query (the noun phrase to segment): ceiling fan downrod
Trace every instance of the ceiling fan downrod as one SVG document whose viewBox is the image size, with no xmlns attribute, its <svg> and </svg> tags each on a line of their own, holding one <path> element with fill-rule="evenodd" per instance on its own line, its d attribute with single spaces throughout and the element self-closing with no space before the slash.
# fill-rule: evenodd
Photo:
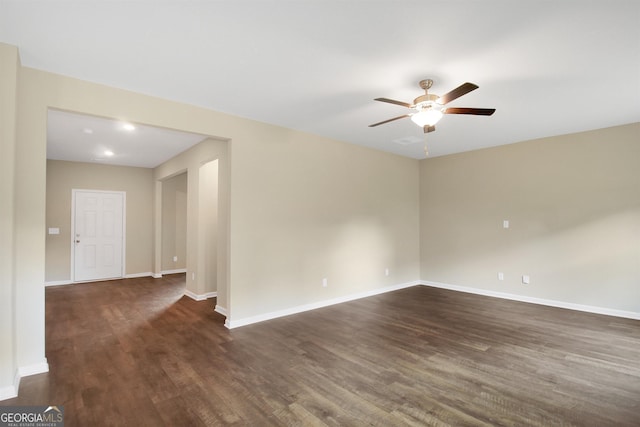
<svg viewBox="0 0 640 427">
<path fill-rule="evenodd" d="M 430 106 L 437 101 L 439 97 L 437 95 L 429 94 L 429 90 L 433 84 L 433 80 L 430 79 L 420 80 L 419 85 L 425 92 L 425 94 L 418 97 L 414 99 L 413 103 L 413 107 L 419 110 L 420 109 Z"/>
</svg>

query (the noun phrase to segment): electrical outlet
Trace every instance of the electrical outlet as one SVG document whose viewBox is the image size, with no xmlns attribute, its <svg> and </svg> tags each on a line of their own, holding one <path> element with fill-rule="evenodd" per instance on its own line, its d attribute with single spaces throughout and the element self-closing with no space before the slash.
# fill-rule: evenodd
<svg viewBox="0 0 640 427">
<path fill-rule="evenodd" d="M 173 262 L 177 262 L 178 261 L 178 257 L 177 256 L 173 256 Z"/>
<path fill-rule="evenodd" d="M 522 278 L 522 283 L 525 284 L 529 284 L 530 282 L 530 276 L 528 275 L 523 275 Z"/>
<path fill-rule="evenodd" d="M 498 280 L 503 281 L 504 279 L 504 273 L 502 272 L 498 272 Z"/>
<path fill-rule="evenodd" d="M 323 278 L 322 281 L 322 285 L 323 287 L 327 287 L 328 286 L 328 282 L 327 278 Z"/>
<path fill-rule="evenodd" d="M 389 268 L 386 268 L 385 271 L 385 276 L 389 276 Z"/>
</svg>

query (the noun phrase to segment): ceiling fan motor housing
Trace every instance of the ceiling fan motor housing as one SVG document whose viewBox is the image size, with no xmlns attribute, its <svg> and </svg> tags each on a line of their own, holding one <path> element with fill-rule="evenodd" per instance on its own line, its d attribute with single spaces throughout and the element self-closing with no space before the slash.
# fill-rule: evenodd
<svg viewBox="0 0 640 427">
<path fill-rule="evenodd" d="M 435 103 L 436 103 L 439 98 L 437 95 L 431 94 L 424 94 L 414 99 L 413 103 L 415 108 L 418 110 L 424 109 L 429 107 Z"/>
</svg>

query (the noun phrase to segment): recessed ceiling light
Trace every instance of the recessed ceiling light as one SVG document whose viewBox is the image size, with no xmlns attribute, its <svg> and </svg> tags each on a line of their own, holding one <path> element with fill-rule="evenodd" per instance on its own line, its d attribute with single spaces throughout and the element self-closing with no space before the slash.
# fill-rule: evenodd
<svg viewBox="0 0 640 427">
<path fill-rule="evenodd" d="M 136 129 L 134 125 L 129 123 L 123 123 L 122 127 L 123 129 L 128 131 L 132 131 Z"/>
<path fill-rule="evenodd" d="M 114 152 L 110 150 L 105 150 L 103 154 L 106 156 L 110 157 L 114 155 Z"/>
</svg>

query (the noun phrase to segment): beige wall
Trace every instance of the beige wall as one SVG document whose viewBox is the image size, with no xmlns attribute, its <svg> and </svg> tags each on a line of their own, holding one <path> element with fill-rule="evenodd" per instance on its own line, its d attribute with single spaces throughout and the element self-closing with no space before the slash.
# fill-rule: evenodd
<svg viewBox="0 0 640 427">
<path fill-rule="evenodd" d="M 71 227 L 72 189 L 122 191 L 126 192 L 126 219 L 125 274 L 130 275 L 151 273 L 153 268 L 153 204 L 154 190 L 152 169 L 88 163 L 48 160 L 46 180 L 46 228 L 55 227 L 60 229 L 60 235 L 46 235 L 46 257 L 45 278 L 46 282 L 66 281 L 73 279 L 70 269 L 71 261 Z"/>
<path fill-rule="evenodd" d="M 17 82 L 20 66 L 17 48 L 0 43 L 0 201 L 0 268 L 0 342 L 0 399 L 12 396 L 15 392 L 13 385 L 14 376 L 17 368 L 16 354 L 15 319 L 14 315 L 16 296 L 14 269 L 14 231 L 15 227 L 14 214 L 14 197 L 16 122 L 17 92 Z"/>
<path fill-rule="evenodd" d="M 232 145 L 232 149 L 231 288 L 231 320 L 240 322 L 249 317 L 413 281 L 419 277 L 418 237 L 418 161 L 321 138 L 286 129 L 276 129 L 255 139 Z M 322 287 L 322 278 L 328 278 L 328 287 Z M 386 267 L 390 274 L 385 276 Z"/>
<path fill-rule="evenodd" d="M 219 161 L 215 159 L 200 165 L 198 176 L 199 181 L 198 198 L 198 213 L 199 237 L 197 254 L 198 258 L 198 274 L 203 275 L 205 287 L 205 294 L 217 293 L 218 285 L 218 184 L 219 172 L 218 167 Z"/>
<path fill-rule="evenodd" d="M 169 271 L 186 269 L 187 197 L 187 173 L 182 173 L 178 175 L 162 181 L 162 271 Z M 173 261 L 173 256 L 177 256 L 177 261 Z"/>
<path fill-rule="evenodd" d="M 421 161 L 420 177 L 421 239 L 421 276 L 423 280 L 570 303 L 639 313 L 640 307 L 640 123 L 611 128 L 543 139 Z M 530 275 L 531 284 L 521 284 L 521 275 Z M 510 220 L 510 229 L 502 229 L 504 219 Z M 496 280 L 499 271 L 505 274 L 505 281 Z"/>
</svg>

